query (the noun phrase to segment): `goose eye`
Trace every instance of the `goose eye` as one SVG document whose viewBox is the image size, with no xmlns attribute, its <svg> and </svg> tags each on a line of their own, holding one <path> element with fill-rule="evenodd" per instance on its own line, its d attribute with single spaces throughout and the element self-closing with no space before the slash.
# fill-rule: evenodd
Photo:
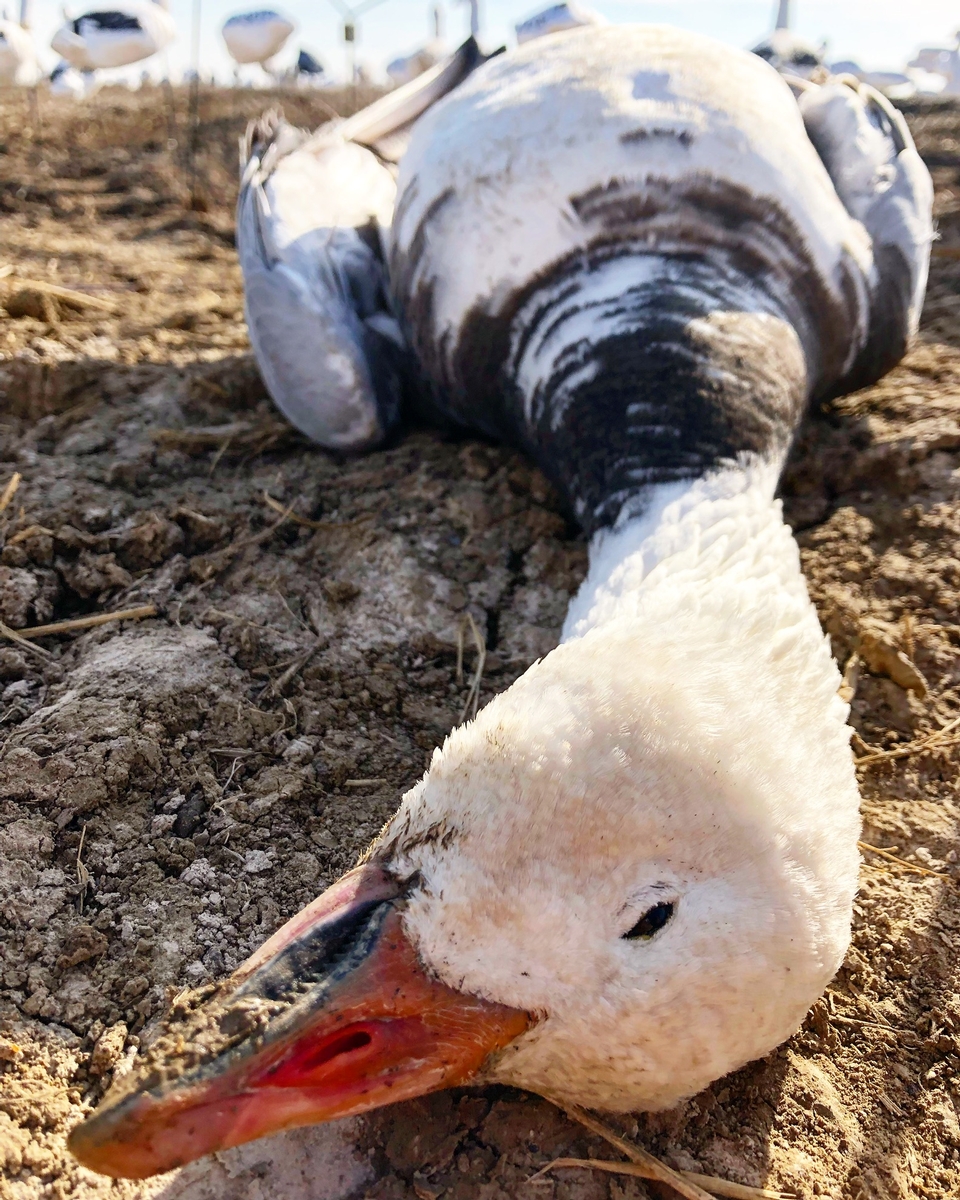
<svg viewBox="0 0 960 1200">
<path fill-rule="evenodd" d="M 649 909 L 636 923 L 631 929 L 621 936 L 629 940 L 648 939 L 652 937 L 667 924 L 674 914 L 675 906 L 674 902 L 660 902 Z"/>
</svg>

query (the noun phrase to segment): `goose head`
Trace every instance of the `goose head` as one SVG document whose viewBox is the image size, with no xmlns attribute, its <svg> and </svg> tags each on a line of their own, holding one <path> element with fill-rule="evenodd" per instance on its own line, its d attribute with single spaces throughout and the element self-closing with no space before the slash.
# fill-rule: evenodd
<svg viewBox="0 0 960 1200">
<path fill-rule="evenodd" d="M 583 602 L 571 612 L 568 639 L 449 738 L 356 870 L 295 917 L 225 984 L 184 1000 L 144 1062 L 71 1138 L 72 1151 L 87 1165 L 113 1175 L 143 1176 L 282 1128 L 318 1122 L 459 1083 L 497 1081 L 606 1111 L 664 1108 L 771 1048 L 792 1033 L 845 954 L 857 867 L 857 797 L 835 667 L 802 586 L 780 560 L 797 549 L 782 524 L 755 554 L 739 545 L 737 570 L 714 572 L 712 587 L 691 586 L 696 561 L 649 590 L 625 588 L 631 602 L 612 616 L 604 608 L 622 581 L 599 551 L 593 561 L 608 590 L 588 577 Z"/>
</svg>

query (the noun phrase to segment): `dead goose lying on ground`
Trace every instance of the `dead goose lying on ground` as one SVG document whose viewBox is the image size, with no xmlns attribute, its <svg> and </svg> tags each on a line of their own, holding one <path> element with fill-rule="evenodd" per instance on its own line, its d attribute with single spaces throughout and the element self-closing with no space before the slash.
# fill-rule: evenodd
<svg viewBox="0 0 960 1200">
<path fill-rule="evenodd" d="M 227 982 L 180 1002 L 160 1040 L 70 1140 L 81 1162 L 113 1176 L 144 1176 L 279 1129 L 325 1120 L 462 1082 L 500 1081 L 607 1112 L 666 1108 L 789 1037 L 845 955 L 857 874 L 858 798 L 837 671 L 804 586 L 797 548 L 773 492 L 805 403 L 870 383 L 899 359 L 917 322 L 931 239 L 931 184 L 900 117 L 871 90 L 834 84 L 793 92 L 761 59 L 668 27 L 619 26 L 558 33 L 486 64 L 417 123 L 401 165 L 386 262 L 400 329 L 382 333 L 414 363 L 421 391 L 448 421 L 523 445 L 558 485 L 590 535 L 590 573 L 570 608 L 561 644 L 448 739 L 359 866 L 280 930 Z M 299 371 L 334 381 L 297 398 L 324 445 L 364 447 L 387 435 L 399 419 L 393 393 L 363 386 L 368 293 L 345 289 L 316 343 L 301 342 Z M 355 295 L 354 326 L 342 317 Z"/>
</svg>

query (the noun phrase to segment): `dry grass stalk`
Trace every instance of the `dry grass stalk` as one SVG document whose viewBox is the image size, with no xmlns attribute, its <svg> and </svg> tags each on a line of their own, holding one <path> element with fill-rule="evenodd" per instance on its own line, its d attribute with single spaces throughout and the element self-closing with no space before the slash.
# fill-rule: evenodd
<svg viewBox="0 0 960 1200">
<path fill-rule="evenodd" d="M 78 911 L 82 916 L 85 895 L 90 879 L 90 874 L 82 861 L 82 853 L 85 839 L 86 825 L 81 829 L 81 836 L 77 851 L 76 862 L 76 871 L 79 888 L 78 903 Z"/>
<path fill-rule="evenodd" d="M 376 519 L 374 515 L 370 514 L 348 521 L 332 522 L 320 521 L 307 518 L 295 513 L 291 509 L 284 509 L 283 505 L 265 491 L 263 495 L 264 502 L 272 509 L 277 512 L 287 512 L 291 520 L 298 525 L 317 531 L 343 529 L 353 526 L 367 523 Z"/>
<path fill-rule="evenodd" d="M 109 613 L 93 614 L 89 616 L 62 621 L 17 631 L 21 639 L 33 638 L 83 630 L 115 621 L 133 619 L 142 619 L 156 616 L 158 611 L 156 605 L 149 604 Z"/>
<path fill-rule="evenodd" d="M 118 312 L 116 303 L 92 296 L 86 293 L 41 281 L 17 278 L 16 284 L 20 289 L 33 291 L 49 298 L 61 301 L 71 307 L 80 309 L 88 308 L 111 314 Z"/>
<path fill-rule="evenodd" d="M 676 1172 L 689 1182 L 716 1196 L 727 1197 L 731 1200 L 790 1200 L 787 1193 L 763 1188 L 756 1188 L 693 1172 Z M 527 1182 L 534 1182 L 550 1171 L 560 1168 L 571 1168 L 592 1169 L 646 1179 L 658 1179 L 647 1166 L 632 1162 L 621 1163 L 608 1160 L 565 1158 L 559 1158 L 548 1164 Z"/>
<path fill-rule="evenodd" d="M 153 439 L 160 445 L 181 449 L 187 452 L 220 448 L 225 438 L 248 435 L 253 428 L 245 422 L 234 422 L 226 425 L 180 429 L 163 428 L 153 431 Z"/>
<path fill-rule="evenodd" d="M 853 1026 L 874 1029 L 892 1036 L 899 1039 L 902 1035 L 909 1031 L 899 1030 L 879 1022 L 849 1017 L 842 1014 L 833 1013 L 830 1017 L 830 1021 Z"/>
<path fill-rule="evenodd" d="M 216 452 L 211 462 L 208 476 L 212 478 L 221 460 L 231 445 L 233 440 L 232 436 L 227 436 Z"/>
<path fill-rule="evenodd" d="M 226 389 L 212 381 L 201 376 L 197 376 L 191 381 L 194 385 L 207 390 L 212 394 L 220 398 L 225 399 L 229 399 L 229 394 Z"/>
<path fill-rule="evenodd" d="M 665 1184 L 672 1188 L 687 1200 L 710 1200 L 709 1193 L 697 1183 L 685 1178 L 685 1174 L 672 1169 L 644 1150 L 627 1141 L 596 1118 L 577 1106 L 565 1104 L 547 1097 L 571 1118 L 612 1145 L 632 1163 L 649 1172 L 645 1177 Z"/>
<path fill-rule="evenodd" d="M 211 573 L 216 574 L 227 569 L 235 556 L 243 549 L 265 543 L 291 516 L 291 509 L 285 509 L 276 522 L 257 533 L 235 540 L 222 549 L 210 555 L 208 561 L 211 565 Z M 231 613 L 224 613 L 232 619 L 242 619 Z M 218 612 L 214 608 L 207 612 Z M 255 623 L 247 621 L 247 624 L 255 625 Z M 265 626 L 255 626 L 260 629 Z"/>
<path fill-rule="evenodd" d="M 926 750 L 943 748 L 960 742 L 960 734 L 954 737 L 948 737 L 960 724 L 959 716 L 946 725 L 921 739 L 889 750 L 872 750 L 867 754 L 854 759 L 855 765 L 861 767 L 870 765 L 875 762 L 891 760 L 908 757 Z"/>
<path fill-rule="evenodd" d="M 469 627 L 478 655 L 476 667 L 457 723 L 462 723 L 472 705 L 471 717 L 476 717 L 478 708 L 479 694 L 487 653 L 486 644 L 472 615 L 468 611 L 458 629 L 456 678 L 461 685 L 464 681 L 463 668 L 465 628 Z"/>
<path fill-rule="evenodd" d="M 922 867 L 898 857 L 887 849 L 875 847 L 862 841 L 858 841 L 858 847 L 862 850 L 876 854 L 898 865 L 902 868 L 912 873 L 950 880 L 950 875 L 927 868 Z"/>
<path fill-rule="evenodd" d="M 298 525 L 314 530 L 318 530 L 330 527 L 329 523 L 312 520 L 301 516 L 292 511 L 292 505 L 289 510 L 285 510 L 283 505 L 269 494 L 268 492 L 264 491 L 263 498 L 266 505 L 277 512 L 288 511 L 291 520 Z"/>
<path fill-rule="evenodd" d="M 95 395 L 65 410 L 54 417 L 54 426 L 58 431 L 68 428 L 97 410 L 104 403 L 101 396 Z"/>
<path fill-rule="evenodd" d="M 856 695 L 860 674 L 861 661 L 858 654 L 854 651 L 850 656 L 844 668 L 841 685 L 837 693 L 844 702 L 850 703 Z"/>
<path fill-rule="evenodd" d="M 388 781 L 384 778 L 370 778 L 366 779 L 347 779 L 342 786 L 352 789 L 386 785 Z"/>
<path fill-rule="evenodd" d="M 240 421 L 217 426 L 177 429 L 165 428 L 154 431 L 153 440 L 161 446 L 180 450 L 188 454 L 198 454 L 210 450 L 220 451 L 216 462 L 229 450 L 232 457 L 238 455 L 255 455 L 295 439 L 298 435 L 291 425 L 278 421 L 265 421 L 255 425 Z"/>
<path fill-rule="evenodd" d="M 22 632 L 14 630 L 0 620 L 0 636 L 4 637 L 12 641 L 16 644 L 45 660 L 51 657 L 52 652 L 42 647 L 35 645 L 24 636 Z"/>
<path fill-rule="evenodd" d="M 32 537 L 40 535 L 53 536 L 53 531 L 47 528 L 37 524 L 33 524 L 19 531 L 6 541 L 6 546 L 12 546 L 17 544 Z"/>
<path fill-rule="evenodd" d="M 276 696 L 281 696 L 297 674 L 305 667 L 317 652 L 328 644 L 328 639 L 318 637 L 310 647 L 293 661 L 276 680 L 268 684 L 261 695 L 261 699 L 267 699 Z"/>
<path fill-rule="evenodd" d="M 14 472 L 0 496 L 0 513 L 2 513 L 9 505 L 19 486 L 23 476 L 18 472 Z"/>
</svg>

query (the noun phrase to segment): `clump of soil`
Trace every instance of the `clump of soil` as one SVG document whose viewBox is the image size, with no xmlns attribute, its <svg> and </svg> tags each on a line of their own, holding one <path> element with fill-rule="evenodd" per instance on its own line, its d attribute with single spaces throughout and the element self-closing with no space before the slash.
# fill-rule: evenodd
<svg viewBox="0 0 960 1200">
<path fill-rule="evenodd" d="M 353 864 L 465 709 L 474 665 L 467 614 L 488 642 L 481 704 L 554 646 L 567 605 L 585 570 L 585 547 L 541 475 L 513 451 L 420 430 L 366 458 L 344 460 L 309 447 L 272 412 L 247 348 L 231 229 L 234 136 L 268 97 L 230 92 L 205 94 L 198 178 L 205 213 L 193 208 L 182 159 L 185 98 L 107 93 L 76 107 L 45 102 L 39 132 L 7 101 L 1 102 L 0 187 L 12 309 L 0 334 L 0 490 L 16 472 L 23 480 L 0 519 L 0 619 L 13 628 L 152 602 L 157 618 L 42 639 L 39 650 L 0 640 L 0 1193 L 16 1199 L 151 1195 L 187 1200 L 330 1195 L 387 1200 L 488 1200 L 531 1195 L 570 1200 L 655 1196 L 655 1184 L 568 1169 L 528 1187 L 527 1179 L 555 1156 L 613 1157 L 611 1150 L 542 1100 L 501 1089 L 443 1093 L 353 1122 L 256 1143 L 147 1184 L 111 1183 L 78 1167 L 63 1150 L 66 1133 L 130 1067 L 172 997 L 229 973 L 288 917 Z M 863 1200 L 952 1194 L 960 1188 L 958 734 L 948 729 L 960 715 L 960 260 L 936 257 L 920 344 L 883 383 L 810 414 L 782 484 L 786 511 L 799 537 L 807 579 L 853 698 L 854 751 L 861 761 L 865 845 L 863 873 L 852 947 L 840 974 L 791 1042 L 671 1112 L 619 1123 L 671 1165 L 797 1193 Z M 908 113 L 934 175 L 943 248 L 960 247 L 960 111 L 944 103 Z M 33 281 L 104 299 L 113 307 L 45 305 Z M 283 101 L 305 125 L 322 116 L 309 92 Z M 466 643 L 466 679 L 456 673 L 459 637 Z"/>
</svg>

